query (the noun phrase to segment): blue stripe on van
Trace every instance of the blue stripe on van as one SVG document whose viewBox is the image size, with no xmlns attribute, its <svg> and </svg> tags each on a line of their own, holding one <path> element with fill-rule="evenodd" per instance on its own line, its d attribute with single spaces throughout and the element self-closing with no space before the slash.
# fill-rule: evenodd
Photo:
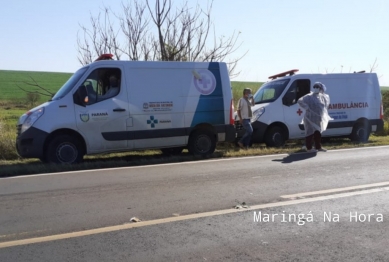
<svg viewBox="0 0 389 262">
<path fill-rule="evenodd" d="M 202 123 L 206 123 L 214 125 L 225 124 L 225 118 L 224 107 L 223 94 L 219 63 L 215 62 L 210 62 L 208 70 L 212 72 L 216 80 L 216 87 L 214 91 L 209 95 L 200 95 L 199 101 L 191 124 L 191 128 L 195 126 Z"/>
</svg>

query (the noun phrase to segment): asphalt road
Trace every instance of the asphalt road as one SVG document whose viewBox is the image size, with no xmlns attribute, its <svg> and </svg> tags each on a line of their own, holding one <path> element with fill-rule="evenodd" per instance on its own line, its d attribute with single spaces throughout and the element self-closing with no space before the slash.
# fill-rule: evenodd
<svg viewBox="0 0 389 262">
<path fill-rule="evenodd" d="M 334 261 L 389 261 L 389 208 L 388 203 L 389 175 L 389 146 L 346 150 L 337 150 L 315 154 L 280 155 L 203 161 L 186 163 L 30 176 L 0 179 L 0 261 Z M 248 208 L 236 209 L 232 208 L 244 201 Z M 134 216 L 143 221 L 134 224 L 129 220 Z"/>
</svg>

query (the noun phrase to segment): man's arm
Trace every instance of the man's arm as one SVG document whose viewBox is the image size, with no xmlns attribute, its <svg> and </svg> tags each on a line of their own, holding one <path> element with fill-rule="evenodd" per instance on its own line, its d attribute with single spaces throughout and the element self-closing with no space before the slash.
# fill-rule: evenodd
<svg viewBox="0 0 389 262">
<path fill-rule="evenodd" d="M 255 104 L 254 97 L 251 97 L 251 101 L 250 99 L 251 106 L 254 106 Z"/>
<path fill-rule="evenodd" d="M 240 123 L 242 123 L 241 108 L 242 104 L 241 106 L 242 100 L 241 98 L 238 102 L 237 113 L 239 120 Z"/>
<path fill-rule="evenodd" d="M 304 102 L 304 97 L 306 96 L 301 97 L 298 101 L 297 101 L 300 107 L 302 107 L 302 108 L 307 110 L 309 107 L 305 101 Z"/>
</svg>

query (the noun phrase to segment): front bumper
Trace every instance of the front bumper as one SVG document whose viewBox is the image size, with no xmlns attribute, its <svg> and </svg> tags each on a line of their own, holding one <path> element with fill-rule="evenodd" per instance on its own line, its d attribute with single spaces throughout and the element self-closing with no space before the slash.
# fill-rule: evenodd
<svg viewBox="0 0 389 262">
<path fill-rule="evenodd" d="M 21 126 L 18 126 L 18 135 L 16 141 L 16 148 L 18 153 L 21 157 L 28 158 L 42 158 L 44 155 L 44 144 L 49 134 L 37 128 L 31 127 L 27 130 L 21 134 L 20 133 Z"/>
</svg>

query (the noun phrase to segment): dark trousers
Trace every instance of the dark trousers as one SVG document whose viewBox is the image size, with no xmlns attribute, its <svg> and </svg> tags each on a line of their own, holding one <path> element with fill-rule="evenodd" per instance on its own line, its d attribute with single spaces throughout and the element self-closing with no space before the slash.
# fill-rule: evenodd
<svg viewBox="0 0 389 262">
<path fill-rule="evenodd" d="M 321 133 L 319 131 L 315 131 L 314 134 L 310 135 L 306 137 L 306 146 L 307 150 L 313 149 L 312 148 L 312 142 L 314 139 L 315 144 L 315 148 L 318 150 L 321 149 Z"/>
</svg>

